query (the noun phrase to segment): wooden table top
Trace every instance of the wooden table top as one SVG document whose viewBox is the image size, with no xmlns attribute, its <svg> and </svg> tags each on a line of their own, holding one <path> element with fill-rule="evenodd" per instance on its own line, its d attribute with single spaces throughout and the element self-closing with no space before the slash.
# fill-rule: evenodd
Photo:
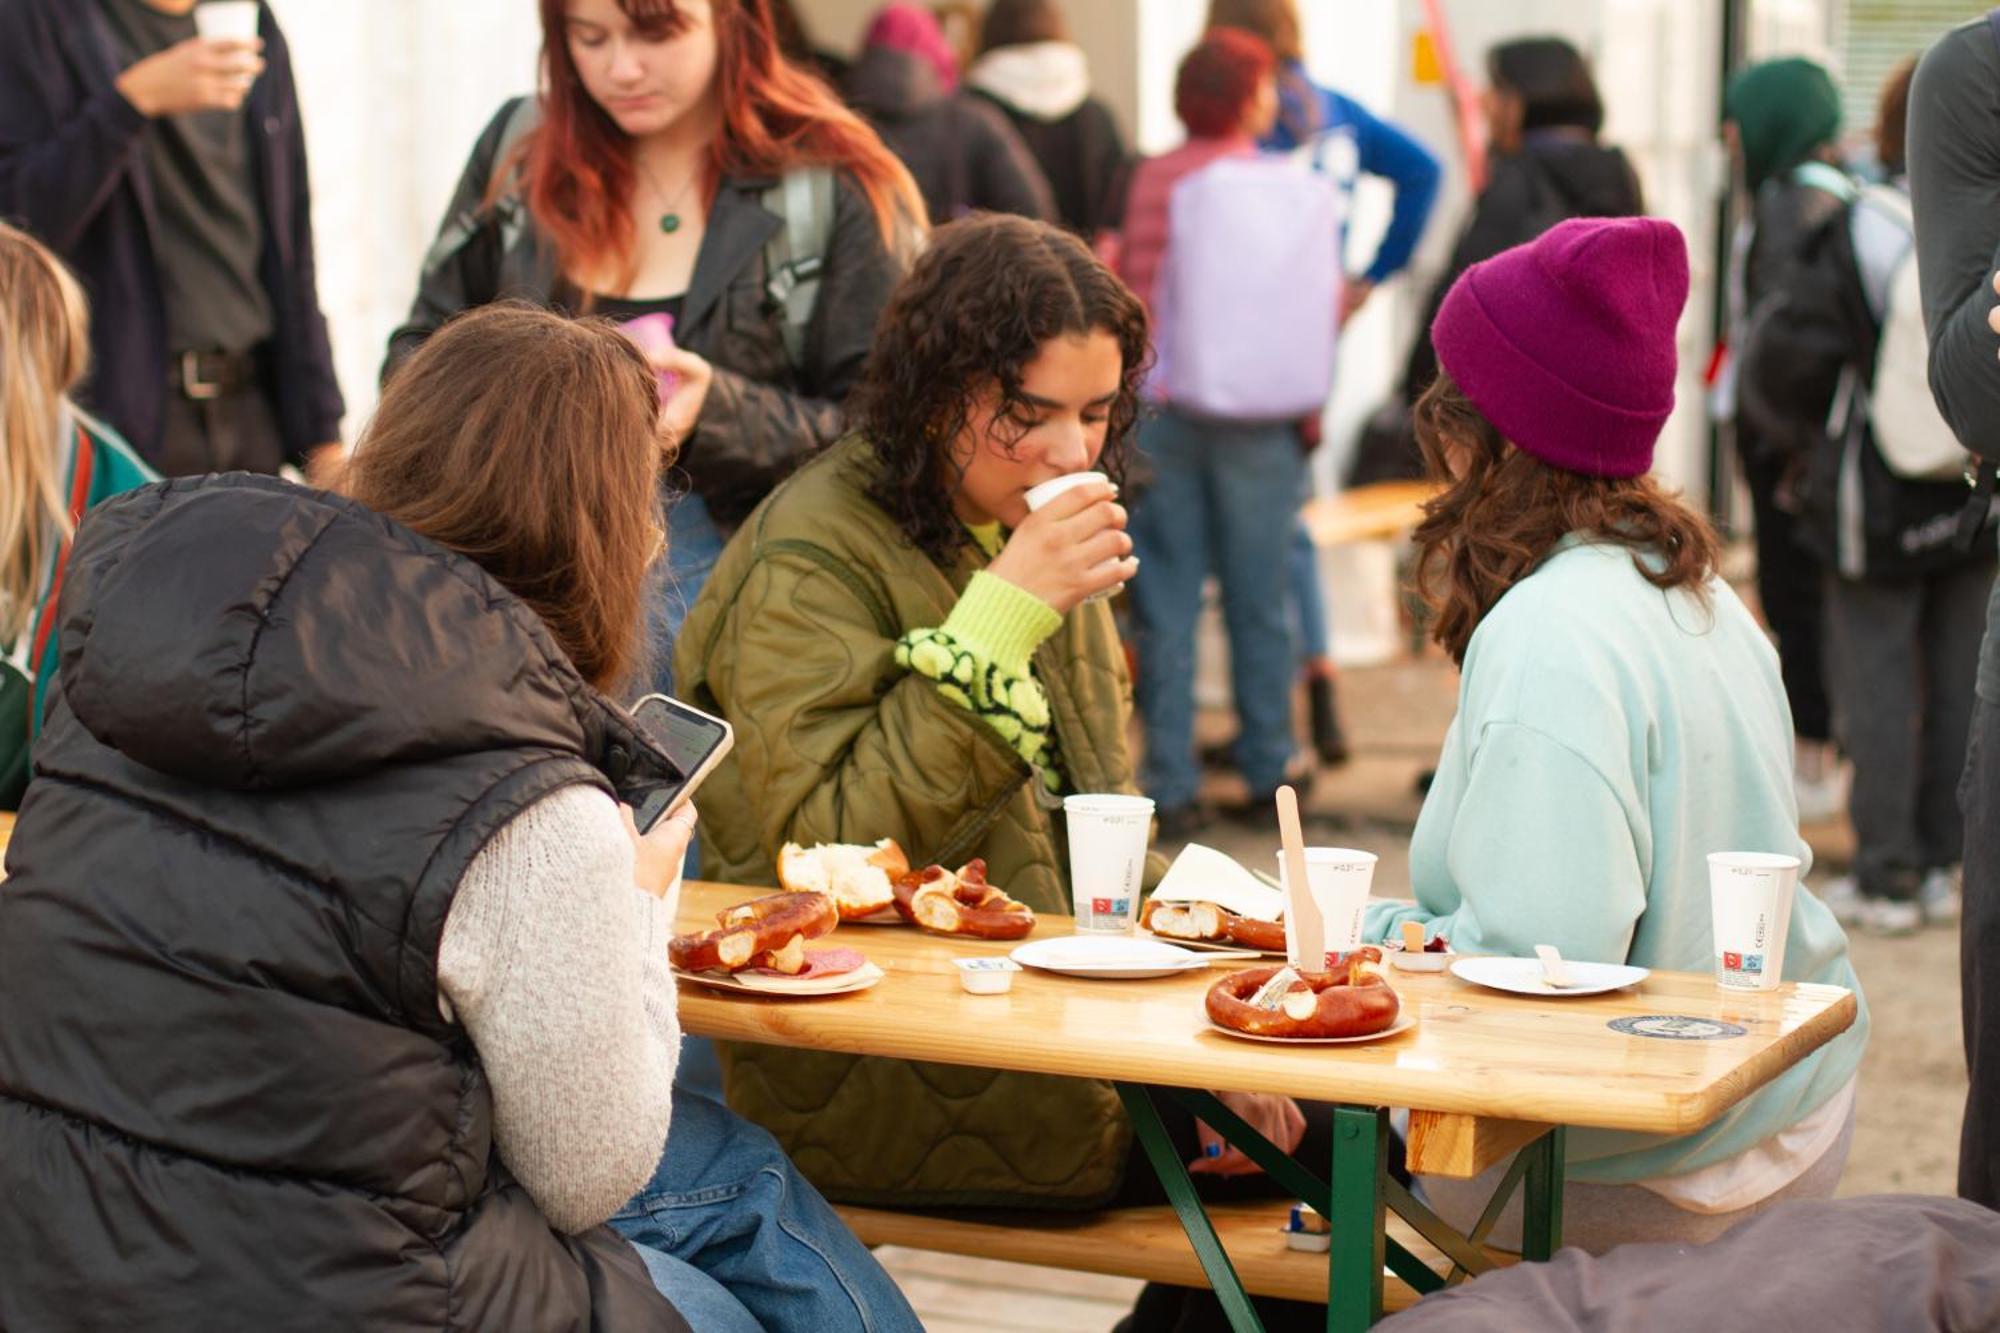
<svg viewBox="0 0 2000 1333">
<path fill-rule="evenodd" d="M 1005 996 L 973 996 L 960 990 L 952 958 L 1007 953 L 1011 945 L 933 936 L 906 926 L 847 926 L 835 933 L 838 944 L 861 950 L 888 975 L 868 991 L 811 1000 L 752 997 L 681 982 L 680 1017 L 686 1031 L 713 1038 L 1212 1090 L 1264 1091 L 1323 1101 L 1394 1106 L 1491 1118 L 1679 1134 L 1693 1132 L 1851 1025 L 1857 1008 L 1853 993 L 1840 987 L 1790 983 L 1769 994 L 1722 991 L 1707 974 L 1657 973 L 1628 991 L 1570 999 L 1520 997 L 1477 987 L 1445 974 L 1390 974 L 1417 1027 L 1374 1044 L 1288 1048 L 1234 1039 L 1207 1028 L 1202 1001 L 1209 985 L 1238 961 L 1165 978 L 1131 981 L 1087 980 L 1024 969 Z M 1687 1041 L 1628 1035 L 1606 1026 L 1612 1020 L 1649 1014 L 1717 1020 L 1747 1029 L 1741 1036 Z M 739 886 L 689 883 L 677 923 L 683 931 L 712 928 L 717 911 L 758 895 Z M 1070 934 L 1070 919 L 1060 916 L 1039 922 L 1033 939 Z"/>
</svg>

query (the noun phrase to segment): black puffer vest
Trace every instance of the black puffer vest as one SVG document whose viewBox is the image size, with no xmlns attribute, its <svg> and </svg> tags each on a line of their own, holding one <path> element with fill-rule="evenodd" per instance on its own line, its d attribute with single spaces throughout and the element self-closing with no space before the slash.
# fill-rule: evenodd
<svg viewBox="0 0 2000 1333">
<path fill-rule="evenodd" d="M 663 763 L 623 713 L 585 685 L 535 614 L 473 564 L 352 503 L 270 479 L 235 476 L 149 486 L 100 506 L 78 536 L 61 605 L 61 678 L 0 888 L 0 1329 L 495 1330 L 686 1329 L 652 1286 L 635 1252 L 607 1228 L 561 1236 L 495 1157 L 491 1095 L 465 1032 L 440 1016 L 435 959 L 460 875 L 490 837 L 532 801 L 571 783 L 629 791 L 660 776 Z"/>
</svg>

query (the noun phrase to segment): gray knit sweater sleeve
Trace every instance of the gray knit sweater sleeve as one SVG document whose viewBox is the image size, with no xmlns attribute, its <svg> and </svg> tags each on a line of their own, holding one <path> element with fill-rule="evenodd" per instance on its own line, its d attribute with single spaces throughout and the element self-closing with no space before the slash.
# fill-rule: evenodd
<svg viewBox="0 0 2000 1333">
<path fill-rule="evenodd" d="M 1996 299 L 1991 282 L 2000 265 L 2000 41 L 1984 16 L 1947 33 L 1924 55 L 1912 88 L 1907 135 L 1907 151 L 1915 220 L 1918 267 L 1930 346 L 1931 388 L 1941 411 L 1965 447 L 1990 460 L 2000 461 L 2000 339 L 1987 322 Z"/>
<path fill-rule="evenodd" d="M 674 906 L 635 887 L 633 850 L 613 799 L 592 787 L 573 785 L 543 798 L 508 823 L 469 865 L 445 922 L 438 961 L 441 1008 L 465 1027 L 482 1062 L 493 1093 L 495 1145 L 502 1159 L 556 1228 L 570 1234 L 602 1223 L 648 1182 L 667 1138 L 671 1087 L 680 1038 L 667 952 Z"/>
</svg>

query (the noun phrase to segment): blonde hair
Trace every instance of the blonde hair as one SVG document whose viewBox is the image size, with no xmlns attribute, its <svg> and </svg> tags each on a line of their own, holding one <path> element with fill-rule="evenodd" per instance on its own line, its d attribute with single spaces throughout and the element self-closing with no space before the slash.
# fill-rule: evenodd
<svg viewBox="0 0 2000 1333">
<path fill-rule="evenodd" d="M 62 485 L 63 442 L 59 435 L 70 391 L 82 380 L 89 362 L 87 305 L 80 285 L 50 250 L 24 232 L 0 222 L 0 640 L 13 642 L 26 632 L 33 616 L 41 577 L 53 549 L 72 534 L 72 523 Z"/>
</svg>

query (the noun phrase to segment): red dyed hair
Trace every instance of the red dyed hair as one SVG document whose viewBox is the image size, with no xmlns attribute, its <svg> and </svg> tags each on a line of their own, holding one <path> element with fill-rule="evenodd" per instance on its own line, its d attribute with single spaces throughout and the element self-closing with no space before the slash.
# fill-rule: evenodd
<svg viewBox="0 0 2000 1333">
<path fill-rule="evenodd" d="M 830 166 L 852 175 L 874 212 L 885 246 L 894 247 L 898 230 L 927 221 L 921 196 L 907 170 L 863 121 L 845 107 L 821 80 L 791 64 L 779 51 L 769 0 L 713 0 L 722 129 L 713 142 L 702 188 L 704 204 L 710 203 L 723 176 L 774 175 L 796 166 Z M 635 238 L 630 203 L 636 175 L 625 134 L 587 92 L 568 51 L 565 0 L 539 0 L 543 37 L 542 120 L 523 147 L 527 203 L 534 220 L 553 241 L 566 271 L 594 270 L 608 262 L 629 266 Z M 621 11 L 640 28 L 668 34 L 680 20 L 675 0 L 617 0 Z"/>
<path fill-rule="evenodd" d="M 1178 70 L 1175 88 L 1175 111 L 1191 135 L 1202 138 L 1224 137 L 1239 132 L 1260 82 L 1274 73 L 1277 61 L 1271 46 L 1254 34 L 1243 29 L 1220 27 L 1211 29 L 1187 55 Z"/>
</svg>

